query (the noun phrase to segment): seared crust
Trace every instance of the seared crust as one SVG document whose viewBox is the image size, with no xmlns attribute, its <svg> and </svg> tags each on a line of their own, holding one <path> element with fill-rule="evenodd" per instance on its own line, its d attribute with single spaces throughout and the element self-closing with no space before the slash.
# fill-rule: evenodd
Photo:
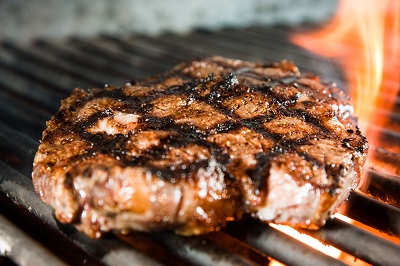
<svg viewBox="0 0 400 266">
<path fill-rule="evenodd" d="M 63 101 L 60 110 L 48 123 L 34 161 L 32 178 L 36 190 L 44 201 L 54 207 L 58 220 L 73 224 L 92 237 L 98 237 L 104 232 L 130 230 L 152 231 L 170 229 L 185 235 L 198 234 L 220 229 L 228 221 L 239 218 L 244 213 L 249 213 L 261 220 L 312 228 L 320 227 L 358 183 L 367 150 L 367 143 L 356 125 L 349 99 L 333 83 L 323 83 L 313 75 L 300 73 L 294 64 L 284 61 L 267 65 L 216 57 L 211 57 L 182 64 L 165 73 L 134 84 L 126 84 L 123 88 L 107 87 L 100 89 L 75 89 L 71 96 Z"/>
</svg>

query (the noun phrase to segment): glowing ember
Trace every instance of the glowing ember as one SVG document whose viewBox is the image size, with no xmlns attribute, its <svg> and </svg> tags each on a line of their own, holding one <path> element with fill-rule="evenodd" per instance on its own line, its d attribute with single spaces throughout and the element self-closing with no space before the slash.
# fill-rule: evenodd
<svg viewBox="0 0 400 266">
<path fill-rule="evenodd" d="M 341 1 L 337 15 L 327 26 L 320 30 L 311 33 L 294 35 L 292 39 L 294 43 L 321 55 L 336 59 L 344 67 L 347 78 L 349 90 L 355 107 L 356 113 L 359 117 L 362 129 L 367 135 L 370 142 L 376 137 L 368 135 L 367 124 L 378 126 L 384 125 L 383 118 L 374 114 L 377 109 L 390 109 L 395 101 L 400 79 L 400 1 L 394 0 L 367 0 L 365 1 Z"/>
</svg>

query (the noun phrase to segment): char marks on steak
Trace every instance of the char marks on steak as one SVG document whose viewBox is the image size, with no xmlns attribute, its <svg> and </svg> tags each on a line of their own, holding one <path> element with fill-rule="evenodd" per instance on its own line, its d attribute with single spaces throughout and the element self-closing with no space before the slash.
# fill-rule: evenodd
<svg viewBox="0 0 400 266">
<path fill-rule="evenodd" d="M 109 87 L 102 89 L 75 89 L 71 96 L 63 101 L 60 110 L 48 123 L 34 161 L 33 182 L 36 190 L 44 201 L 54 207 L 57 218 L 64 223 L 73 223 L 91 237 L 99 237 L 103 232 L 129 230 L 154 231 L 171 229 L 180 234 L 187 235 L 198 234 L 218 230 L 228 221 L 240 218 L 245 213 L 265 221 L 311 228 L 320 227 L 357 184 L 366 155 L 367 143 L 356 125 L 349 100 L 334 84 L 321 82 L 316 76 L 300 73 L 294 64 L 284 61 L 267 65 L 217 57 L 213 57 L 180 64 L 167 72 L 121 88 Z"/>
</svg>

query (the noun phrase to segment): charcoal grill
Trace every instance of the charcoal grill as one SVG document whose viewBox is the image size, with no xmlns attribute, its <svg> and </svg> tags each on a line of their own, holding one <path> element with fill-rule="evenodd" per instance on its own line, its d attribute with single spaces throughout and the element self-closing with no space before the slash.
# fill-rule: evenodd
<svg viewBox="0 0 400 266">
<path fill-rule="evenodd" d="M 291 265 L 345 265 L 343 261 L 324 254 L 266 224 L 255 221 L 233 222 L 220 232 L 198 237 L 183 237 L 167 232 L 153 234 L 133 233 L 126 235 L 111 234 L 100 240 L 89 239 L 71 226 L 58 223 L 54 218 L 52 210 L 40 201 L 34 192 L 30 176 L 33 158 L 47 120 L 58 110 L 61 100 L 69 95 L 74 87 L 102 87 L 106 84 L 121 85 L 132 80 L 139 79 L 164 71 L 178 63 L 201 56 L 216 55 L 247 60 L 270 62 L 285 58 L 295 62 L 302 72 L 310 71 L 327 80 L 335 81 L 344 89 L 345 84 L 340 65 L 328 59 L 317 56 L 296 46 L 289 41 L 289 35 L 294 29 L 278 27 L 254 27 L 243 29 L 226 29 L 215 31 L 197 31 L 184 35 L 165 34 L 155 37 L 138 35 L 122 36 L 103 35 L 93 38 L 70 38 L 57 41 L 38 40 L 23 45 L 3 40 L 0 46 L 0 265 L 60 265 L 65 264 L 82 265 L 266 265 L 274 260 Z M 350 194 L 348 201 L 340 208 L 340 213 L 359 222 L 354 224 L 335 218 L 328 221 L 326 226 L 316 231 L 301 231 L 348 254 L 373 265 L 400 265 L 400 98 L 397 98 L 397 105 L 391 110 L 375 110 L 381 115 L 387 116 L 391 122 L 389 128 L 374 128 L 380 135 L 382 146 L 372 147 L 375 152 L 374 158 L 367 163 L 363 182 L 358 190 Z M 382 232 L 377 235 L 360 225 L 365 225 Z"/>
</svg>

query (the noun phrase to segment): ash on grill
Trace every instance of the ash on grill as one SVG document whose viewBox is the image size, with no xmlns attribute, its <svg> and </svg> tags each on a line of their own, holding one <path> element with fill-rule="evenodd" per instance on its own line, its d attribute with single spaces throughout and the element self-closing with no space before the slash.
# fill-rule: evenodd
<svg viewBox="0 0 400 266">
<path fill-rule="evenodd" d="M 240 265 L 265 265 L 274 260 L 285 264 L 300 265 L 307 261 L 307 265 L 342 265 L 350 262 L 331 257 L 308 246 L 268 225 L 252 221 L 232 223 L 223 231 L 199 237 L 181 237 L 168 232 L 155 234 L 133 233 L 127 236 L 111 234 L 100 240 L 89 239 L 70 226 L 61 224 L 56 221 L 51 210 L 39 200 L 33 189 L 30 177 L 32 163 L 45 122 L 58 110 L 60 100 L 68 96 L 74 87 L 102 87 L 106 83 L 120 86 L 133 79 L 140 79 L 166 70 L 178 63 L 202 56 L 218 55 L 252 61 L 278 61 L 284 58 L 295 62 L 303 72 L 310 71 L 327 80 L 339 81 L 338 87 L 344 87 L 342 73 L 333 62 L 309 53 L 288 42 L 288 30 L 277 28 L 250 28 L 245 30 L 227 29 L 214 32 L 197 31 L 185 36 L 167 34 L 156 37 L 132 36 L 121 38 L 105 36 L 88 39 L 72 38 L 56 42 L 38 41 L 27 46 L 3 41 L 0 46 L 0 175 L 0 251 L 3 258 L 0 262 L 13 262 L 20 265 L 64 264 L 113 265 L 151 264 L 184 265 L 213 265 L 217 264 Z M 326 226 L 316 231 L 301 231 L 327 244 L 332 245 L 352 258 L 376 265 L 396 265 L 400 260 L 399 156 L 400 144 L 399 120 L 400 98 L 393 110 L 379 110 L 380 114 L 388 116 L 396 125 L 389 128 L 376 128 L 382 135 L 383 143 L 389 143 L 390 148 L 376 146 L 374 159 L 368 163 L 364 179 L 358 191 L 353 192 L 339 211 L 344 215 L 382 232 L 378 235 L 367 230 L 360 223 L 353 224 L 334 217 Z"/>
</svg>

